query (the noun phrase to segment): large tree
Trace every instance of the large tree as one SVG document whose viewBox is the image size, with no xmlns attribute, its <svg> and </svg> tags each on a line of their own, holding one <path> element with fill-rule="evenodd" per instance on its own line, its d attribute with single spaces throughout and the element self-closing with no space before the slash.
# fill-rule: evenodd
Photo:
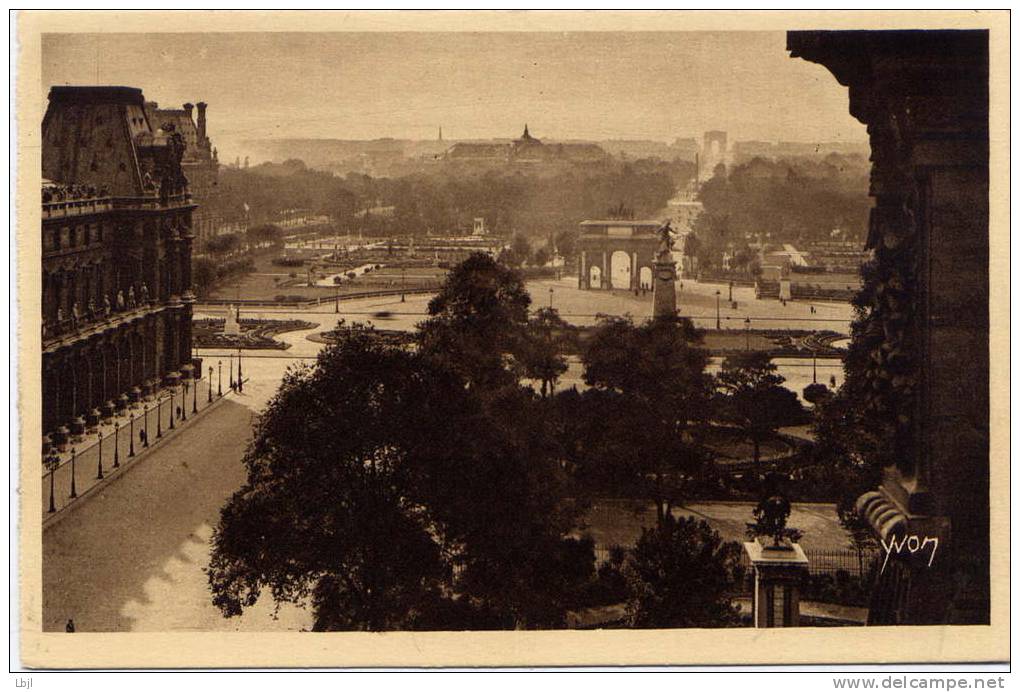
<svg viewBox="0 0 1020 692">
<path fill-rule="evenodd" d="M 531 300 L 520 274 L 486 254 L 476 252 L 452 269 L 439 292 L 428 304 L 429 318 L 419 326 L 418 341 L 422 352 L 445 363 L 448 367 L 461 374 L 470 386 L 493 387 L 516 384 L 514 353 L 518 348 L 528 325 L 528 310 Z"/>
<path fill-rule="evenodd" d="M 415 355 L 387 346 L 364 329 L 339 330 L 339 342 L 323 351 L 314 366 L 290 370 L 255 426 L 253 441 L 244 459 L 248 480 L 226 505 L 214 535 L 209 577 L 214 602 L 226 616 L 237 615 L 266 589 L 276 602 L 313 603 L 317 629 L 414 629 L 420 613 L 432 608 L 449 566 L 444 561 L 440 543 L 432 539 L 435 521 L 418 507 L 414 471 L 422 464 L 435 464 L 434 443 L 443 437 L 444 428 L 436 425 L 464 405 L 456 380 L 435 369 L 425 371 Z"/>
<path fill-rule="evenodd" d="M 576 330 L 561 318 L 556 308 L 546 307 L 538 310 L 529 321 L 527 333 L 517 351 L 525 377 L 541 382 L 541 395 L 544 400 L 554 389 L 559 378 L 568 368 L 565 351 L 576 343 Z"/>
<path fill-rule="evenodd" d="M 767 352 L 746 351 L 725 358 L 716 379 L 721 396 L 718 409 L 722 418 L 739 426 L 753 446 L 753 460 L 756 466 L 760 463 L 760 448 L 762 443 L 774 435 L 779 427 L 801 423 L 806 419 L 804 410 L 795 393 L 781 386 L 785 382 Z"/>
<path fill-rule="evenodd" d="M 628 606 L 633 626 L 645 628 L 672 628 L 717 627 L 738 624 L 740 610 L 731 602 L 741 573 L 739 544 L 725 541 L 706 522 L 687 517 L 666 516 L 655 528 L 644 529 L 625 567 L 631 594 Z"/>
<path fill-rule="evenodd" d="M 408 629 L 560 626 L 580 576 L 567 535 L 576 517 L 556 450 L 527 389 L 510 387 L 482 398 L 478 389 L 465 387 L 462 377 L 427 355 L 388 344 L 366 328 L 339 329 L 337 342 L 321 353 L 314 366 L 291 370 L 256 425 L 255 437 L 245 457 L 248 480 L 226 505 L 214 535 L 209 577 L 214 603 L 229 617 L 254 604 L 264 590 L 276 601 L 312 605 L 317 629 Z"/>
<path fill-rule="evenodd" d="M 660 522 L 680 503 L 701 472 L 707 456 L 697 440 L 698 427 L 705 422 L 711 395 L 711 378 L 706 372 L 708 352 L 700 347 L 701 337 L 689 319 L 655 320 L 636 326 L 630 318 L 611 317 L 603 320 L 587 345 L 583 355 L 585 382 L 595 390 L 582 397 L 591 412 L 592 434 L 585 438 L 589 451 L 583 456 L 589 476 L 605 478 L 607 473 L 628 476 L 655 505 Z"/>
</svg>

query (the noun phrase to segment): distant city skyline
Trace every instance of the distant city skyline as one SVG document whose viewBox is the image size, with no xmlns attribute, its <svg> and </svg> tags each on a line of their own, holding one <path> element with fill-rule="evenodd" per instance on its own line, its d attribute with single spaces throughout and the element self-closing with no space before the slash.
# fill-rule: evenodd
<svg viewBox="0 0 1020 692">
<path fill-rule="evenodd" d="M 669 142 L 715 129 L 728 131 L 731 141 L 866 142 L 866 128 L 848 114 L 846 90 L 821 66 L 788 57 L 783 32 L 593 33 L 262 33 L 150 34 L 46 34 L 42 39 L 43 88 L 54 85 L 116 84 L 143 88 L 146 98 L 168 108 L 199 100 L 209 102 L 209 132 L 223 156 L 234 157 L 242 140 L 299 138 L 364 140 L 384 138 L 434 140 L 442 126 L 444 141 L 518 137 L 526 122 L 535 137 L 562 140 L 646 139 Z"/>
</svg>

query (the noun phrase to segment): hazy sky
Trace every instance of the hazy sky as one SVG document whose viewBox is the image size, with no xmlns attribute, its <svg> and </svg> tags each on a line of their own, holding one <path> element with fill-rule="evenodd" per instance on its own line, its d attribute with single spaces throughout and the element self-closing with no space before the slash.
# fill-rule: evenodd
<svg viewBox="0 0 1020 692">
<path fill-rule="evenodd" d="M 815 141 L 865 140 L 865 128 L 848 114 L 847 93 L 823 67 L 788 56 L 783 32 L 597 33 L 241 33 L 187 34 L 51 34 L 43 36 L 43 85 L 113 84 L 142 87 L 147 98 L 167 107 L 203 100 L 209 103 L 209 130 L 215 144 L 228 154 L 233 141 L 257 137 L 433 138 L 441 124 L 446 139 L 517 136 L 526 121 L 535 136 L 551 138 L 650 138 L 662 140 L 696 136 L 709 129 L 727 130 L 731 139 Z"/>
</svg>

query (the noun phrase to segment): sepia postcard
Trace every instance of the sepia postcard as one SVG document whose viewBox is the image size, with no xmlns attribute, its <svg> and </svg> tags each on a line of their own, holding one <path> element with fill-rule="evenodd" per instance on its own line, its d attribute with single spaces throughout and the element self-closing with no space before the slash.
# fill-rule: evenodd
<svg viewBox="0 0 1020 692">
<path fill-rule="evenodd" d="M 20 515 L 18 628 L 23 666 L 40 669 L 710 665 L 1001 662 L 1009 660 L 1009 12 L 217 11 L 16 12 L 17 304 Z"/>
</svg>

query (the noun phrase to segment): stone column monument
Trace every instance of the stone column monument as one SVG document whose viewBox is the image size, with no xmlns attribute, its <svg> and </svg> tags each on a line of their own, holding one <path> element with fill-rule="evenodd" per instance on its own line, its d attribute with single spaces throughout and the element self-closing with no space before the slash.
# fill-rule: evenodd
<svg viewBox="0 0 1020 692">
<path fill-rule="evenodd" d="M 653 319 L 674 318 L 677 312 L 676 297 L 676 263 L 673 258 L 674 234 L 670 226 L 668 219 L 658 230 L 660 237 L 660 244 L 655 256 L 654 265 L 653 292 Z"/>
</svg>

